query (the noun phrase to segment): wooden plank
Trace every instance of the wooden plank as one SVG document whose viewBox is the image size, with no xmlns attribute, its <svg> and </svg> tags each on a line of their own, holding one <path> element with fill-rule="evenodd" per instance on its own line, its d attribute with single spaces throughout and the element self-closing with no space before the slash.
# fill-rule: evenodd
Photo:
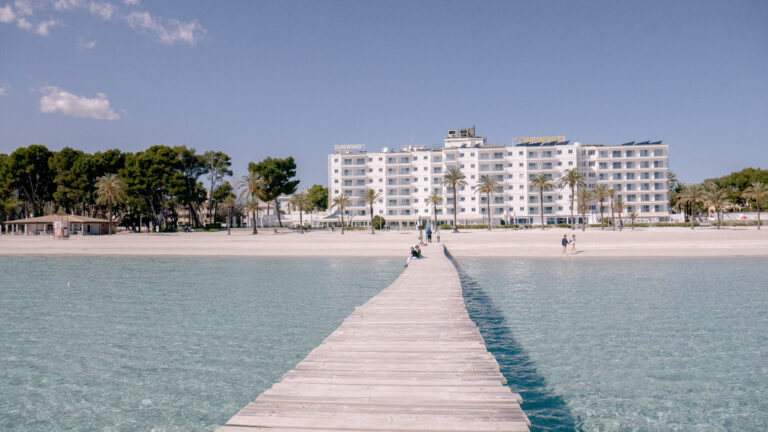
<svg viewBox="0 0 768 432">
<path fill-rule="evenodd" d="M 343 431 L 348 432 L 465 431 L 486 432 L 497 431 L 528 432 L 530 423 L 520 407 L 523 398 L 510 391 L 495 359 L 487 350 L 477 327 L 469 318 L 464 304 L 458 273 L 439 248 L 430 248 L 426 259 L 412 262 L 398 279 L 347 317 L 340 326 L 291 371 L 231 419 L 217 432 L 302 432 Z"/>
</svg>

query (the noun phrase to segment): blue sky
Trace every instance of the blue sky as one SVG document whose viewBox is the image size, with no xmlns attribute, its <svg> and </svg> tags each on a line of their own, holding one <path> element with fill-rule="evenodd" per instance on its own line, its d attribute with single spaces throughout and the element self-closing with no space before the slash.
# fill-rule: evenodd
<svg viewBox="0 0 768 432">
<path fill-rule="evenodd" d="M 56 150 L 68 146 L 91 151 L 113 148 L 134 151 L 156 144 L 186 145 L 200 150 L 219 149 L 231 154 L 237 174 L 243 173 L 248 161 L 292 155 L 297 159 L 302 186 L 326 182 L 326 156 L 336 144 L 367 143 L 369 150 L 412 143 L 439 146 L 448 129 L 473 126 L 493 144 L 511 144 L 513 136 L 564 135 L 573 141 L 614 144 L 634 140 L 663 140 L 670 145 L 671 167 L 686 183 L 752 166 L 768 168 L 768 9 L 766 1 L 681 2 L 659 1 L 506 1 L 502 2 L 288 1 L 0 0 L 0 153 L 37 142 Z"/>
</svg>

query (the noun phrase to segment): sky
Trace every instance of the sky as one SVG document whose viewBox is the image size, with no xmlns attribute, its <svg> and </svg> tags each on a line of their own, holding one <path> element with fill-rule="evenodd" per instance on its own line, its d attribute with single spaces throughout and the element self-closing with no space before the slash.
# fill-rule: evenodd
<svg viewBox="0 0 768 432">
<path fill-rule="evenodd" d="M 300 188 L 327 183 L 327 156 L 336 144 L 366 144 L 369 150 L 412 144 L 440 147 L 447 130 L 474 126 L 492 144 L 512 144 L 517 136 L 563 136 L 582 143 L 618 144 L 629 141 L 662 140 L 670 146 L 670 166 L 683 182 L 694 182 L 749 167 L 768 167 L 768 1 L 438 1 L 300 1 L 0 0 L 0 153 L 8 153 L 20 146 L 40 143 L 56 151 L 67 146 L 91 152 L 113 148 L 135 152 L 156 144 L 220 150 L 231 155 L 236 176 L 244 173 L 249 161 L 290 156 L 297 160 Z"/>
</svg>

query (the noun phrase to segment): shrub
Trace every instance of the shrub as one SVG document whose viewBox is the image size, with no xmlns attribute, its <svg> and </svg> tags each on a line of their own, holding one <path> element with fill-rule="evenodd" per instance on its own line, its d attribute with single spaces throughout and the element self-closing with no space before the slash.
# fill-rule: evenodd
<svg viewBox="0 0 768 432">
<path fill-rule="evenodd" d="M 373 218 L 373 225 L 375 229 L 383 229 L 386 225 L 386 221 L 383 217 L 379 215 L 375 215 Z"/>
</svg>

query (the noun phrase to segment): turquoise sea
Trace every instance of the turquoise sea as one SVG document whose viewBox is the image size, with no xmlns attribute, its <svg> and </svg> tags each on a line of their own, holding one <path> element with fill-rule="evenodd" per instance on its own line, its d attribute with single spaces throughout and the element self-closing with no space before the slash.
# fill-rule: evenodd
<svg viewBox="0 0 768 432">
<path fill-rule="evenodd" d="M 242 258 L 66 257 L 0 257 L 0 431 L 212 431 L 281 377 L 338 326 L 352 310 L 392 282 L 402 270 L 402 259 Z M 768 273 L 765 259 L 641 259 L 517 260 L 457 258 L 468 308 L 514 390 L 521 393 L 534 430 L 636 431 L 768 431 Z"/>
<path fill-rule="evenodd" d="M 403 268 L 401 259 L 242 258 L 70 257 L 54 258 L 0 257 L 0 432 L 59 431 L 213 431 L 300 361 L 358 306 L 395 280 Z"/>
<path fill-rule="evenodd" d="M 496 356 L 512 388 L 524 396 L 523 408 L 532 421 L 534 430 L 639 431 L 768 431 L 768 261 L 764 259 L 571 259 L 539 260 L 457 259 L 470 314 L 480 327 L 490 351 Z"/>
</svg>

